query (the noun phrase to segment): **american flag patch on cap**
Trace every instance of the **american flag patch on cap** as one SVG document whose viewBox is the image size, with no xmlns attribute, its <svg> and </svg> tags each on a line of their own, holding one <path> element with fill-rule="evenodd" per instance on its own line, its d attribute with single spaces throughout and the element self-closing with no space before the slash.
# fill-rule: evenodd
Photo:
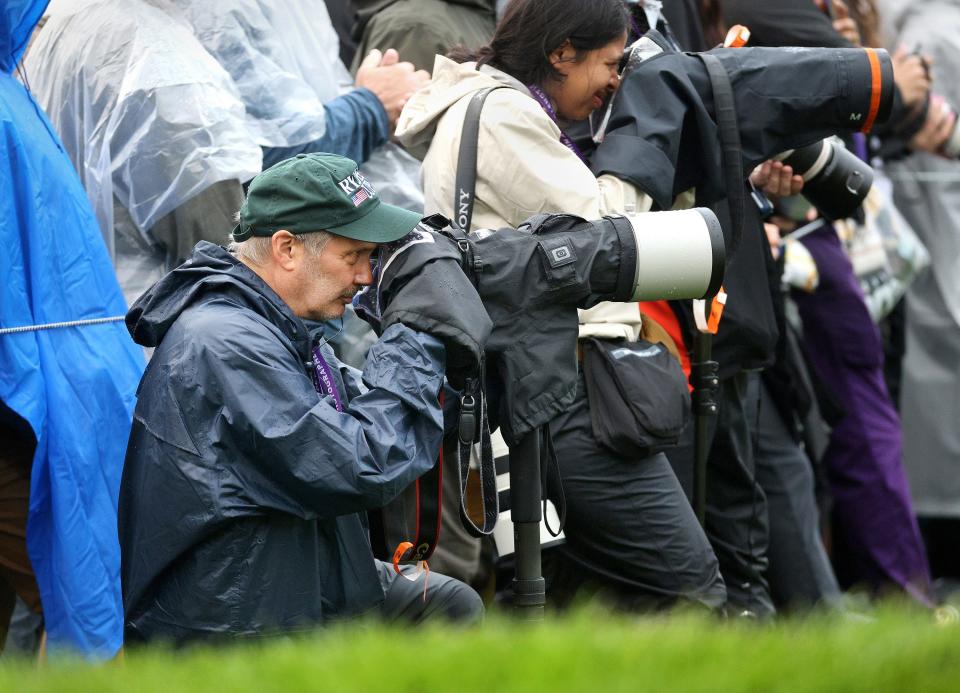
<svg viewBox="0 0 960 693">
<path fill-rule="evenodd" d="M 375 197 L 375 193 L 371 185 L 358 170 L 338 183 L 339 186 L 346 195 L 349 196 L 355 207 L 359 206 L 368 199 Z"/>
<path fill-rule="evenodd" d="M 352 195 L 354 206 L 359 206 L 363 201 L 368 200 L 370 196 L 364 188 L 362 188 Z"/>
</svg>

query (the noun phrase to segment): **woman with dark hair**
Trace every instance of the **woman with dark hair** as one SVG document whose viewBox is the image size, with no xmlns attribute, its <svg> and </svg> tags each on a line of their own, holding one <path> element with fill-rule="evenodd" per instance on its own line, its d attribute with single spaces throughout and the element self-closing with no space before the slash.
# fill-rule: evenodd
<svg viewBox="0 0 960 693">
<path fill-rule="evenodd" d="M 412 97 L 402 112 L 396 133 L 401 142 L 423 158 L 422 174 L 427 211 L 453 216 L 455 182 L 460 138 L 468 102 L 477 91 L 499 86 L 487 96 L 480 119 L 473 229 L 515 227 L 536 213 L 571 213 L 590 220 L 629 209 L 648 211 L 651 201 L 626 182 L 607 176 L 595 179 L 583 155 L 563 128 L 571 122 L 584 120 L 619 87 L 618 68 L 627 37 L 627 15 L 621 0 L 513 0 L 507 7 L 491 42 L 470 55 L 460 51 L 435 60 L 432 82 Z M 717 608 L 725 603 L 725 589 L 715 556 L 664 454 L 639 459 L 622 455 L 600 445 L 593 436 L 589 407 L 582 381 L 572 407 L 550 424 L 561 470 L 568 509 L 566 537 L 550 594 L 572 594 L 582 585 L 596 586 L 620 604 L 632 607 L 669 604 L 682 599 Z M 581 313 L 580 337 L 637 340 L 642 325 L 637 303 L 604 303 Z"/>
<path fill-rule="evenodd" d="M 480 126 L 476 207 L 473 218 L 477 227 L 513 226 L 537 212 L 568 211 L 589 218 L 598 218 L 604 191 L 562 130 L 564 124 L 586 118 L 618 87 L 618 66 L 626 39 L 626 14 L 620 0 L 524 0 L 509 4 L 490 43 L 473 53 L 453 51 L 450 58 L 436 57 L 432 83 L 409 99 L 395 133 L 404 145 L 424 157 L 423 173 L 427 211 L 451 212 L 460 132 L 470 94 L 491 86 L 510 87 L 492 92 L 485 102 Z M 617 192 L 623 188 L 615 178 L 610 186 Z"/>
</svg>

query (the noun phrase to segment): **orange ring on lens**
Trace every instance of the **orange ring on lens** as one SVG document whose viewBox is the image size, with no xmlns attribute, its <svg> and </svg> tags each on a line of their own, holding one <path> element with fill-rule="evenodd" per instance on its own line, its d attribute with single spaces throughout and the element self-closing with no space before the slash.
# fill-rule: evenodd
<svg viewBox="0 0 960 693">
<path fill-rule="evenodd" d="M 870 107 L 867 118 L 861 130 L 862 133 L 867 133 L 871 130 L 879 110 L 881 98 L 882 84 L 882 76 L 879 57 L 874 49 L 870 48 L 865 48 L 871 68 L 871 96 Z"/>
</svg>

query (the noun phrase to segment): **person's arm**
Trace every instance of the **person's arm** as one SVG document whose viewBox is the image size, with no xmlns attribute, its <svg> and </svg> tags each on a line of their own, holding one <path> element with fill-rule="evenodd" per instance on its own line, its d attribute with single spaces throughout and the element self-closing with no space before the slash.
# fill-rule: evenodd
<svg viewBox="0 0 960 693">
<path fill-rule="evenodd" d="M 749 27 L 751 34 L 748 46 L 838 47 L 843 48 L 854 46 L 849 40 L 836 31 L 831 19 L 810 0 L 767 0 L 760 2 L 753 0 L 723 0 L 721 5 L 725 22 L 729 26 L 740 24 Z"/>
<path fill-rule="evenodd" d="M 365 88 L 358 88 L 324 104 L 325 120 L 325 131 L 320 139 L 290 147 L 275 147 L 263 148 L 264 169 L 299 153 L 320 152 L 336 153 L 351 159 L 360 164 L 367 160 L 375 148 L 385 143 L 389 137 L 389 122 L 387 113 L 378 97 L 371 91 Z"/>
<path fill-rule="evenodd" d="M 437 399 L 444 375 L 444 348 L 438 340 L 400 325 L 391 326 L 371 349 L 362 376 L 368 390 L 349 401 L 343 412 L 337 411 L 330 395 L 320 399 L 302 365 L 261 324 L 241 319 L 236 326 L 220 325 L 217 340 L 190 348 L 206 384 L 203 397 L 214 402 L 221 413 L 204 433 L 225 451 L 217 457 L 219 487 L 235 503 L 276 510 L 306 518 L 339 516 L 385 505 L 406 486 L 433 466 L 442 440 L 443 422 Z"/>
</svg>

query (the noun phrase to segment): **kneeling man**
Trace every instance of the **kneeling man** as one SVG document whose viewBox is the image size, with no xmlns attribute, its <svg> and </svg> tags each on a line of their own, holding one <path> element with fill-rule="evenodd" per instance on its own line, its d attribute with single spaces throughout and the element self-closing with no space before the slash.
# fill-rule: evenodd
<svg viewBox="0 0 960 693">
<path fill-rule="evenodd" d="M 120 493 L 119 526 L 122 554 L 121 571 L 127 642 L 160 638 L 179 642 L 216 634 L 243 636 L 302 630 L 336 619 L 370 613 L 418 621 L 434 615 L 464 622 L 482 617 L 480 598 L 464 584 L 432 573 L 424 599 L 422 581 L 409 582 L 372 556 L 364 511 L 383 506 L 434 464 L 444 430 L 437 400 L 444 373 L 444 348 L 439 340 L 400 324 L 391 325 L 371 349 L 362 374 L 338 362 L 329 346 L 312 342 L 303 319 L 320 321 L 338 318 L 357 290 L 371 282 L 370 254 L 378 244 L 403 238 L 421 220 L 417 214 L 382 203 L 351 161 L 335 155 L 310 154 L 283 161 L 253 179 L 229 249 L 201 241 L 190 259 L 147 291 L 130 310 L 126 321 L 136 343 L 156 348 L 140 386 Z"/>
</svg>

